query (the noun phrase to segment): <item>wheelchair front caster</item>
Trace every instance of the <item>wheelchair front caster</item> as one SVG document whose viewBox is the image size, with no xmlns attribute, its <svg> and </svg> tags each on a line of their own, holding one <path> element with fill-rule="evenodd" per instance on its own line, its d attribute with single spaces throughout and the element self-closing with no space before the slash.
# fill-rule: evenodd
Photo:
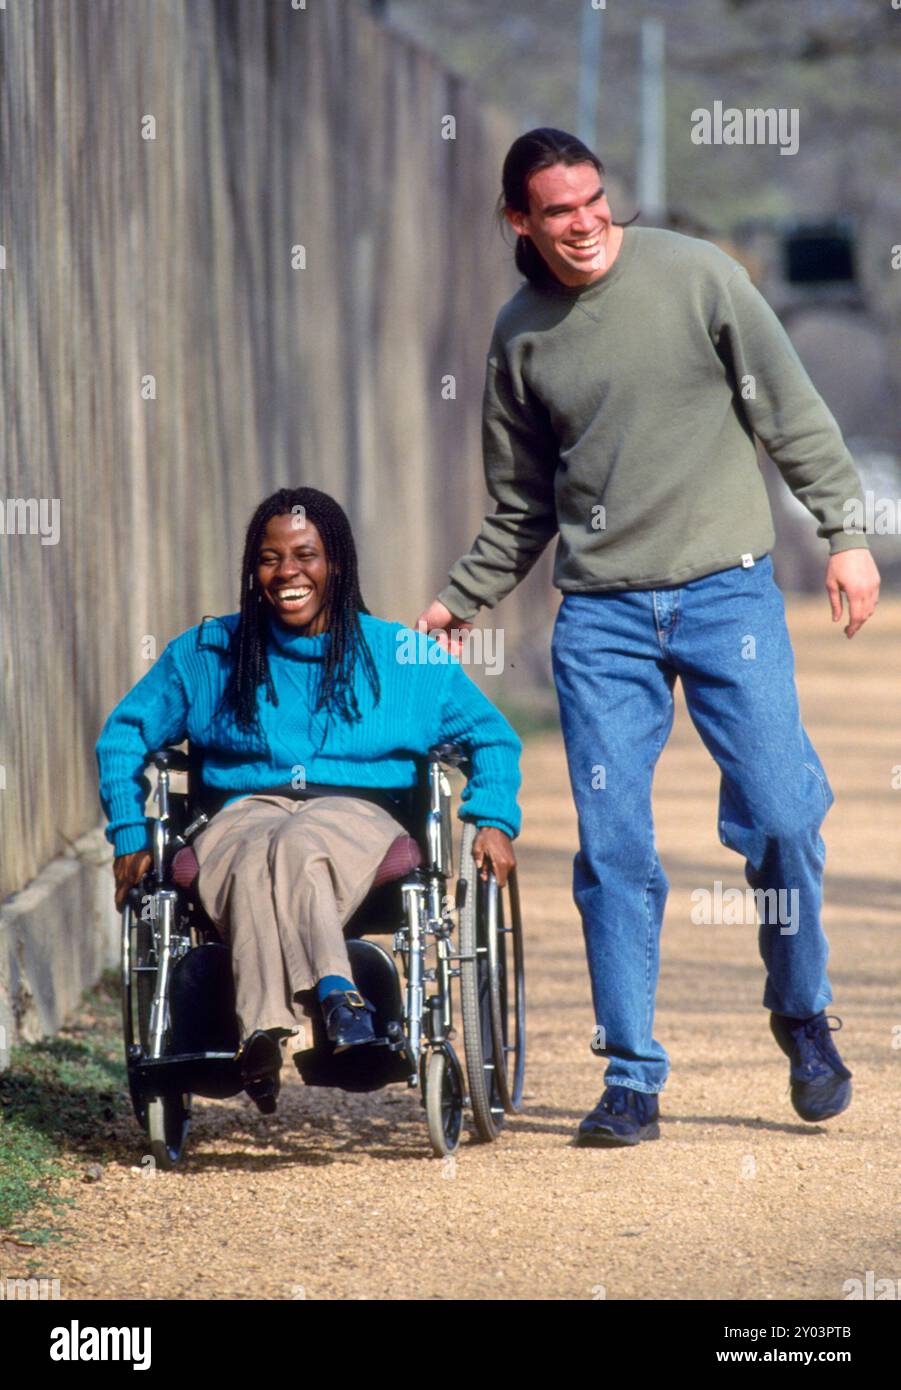
<svg viewBox="0 0 901 1390">
<path fill-rule="evenodd" d="M 191 1117 L 190 1095 L 178 1093 L 169 1093 L 148 1099 L 146 1103 L 146 1124 L 152 1158 L 157 1168 L 167 1170 L 177 1167 L 183 1154 Z"/>
<path fill-rule="evenodd" d="M 462 1069 L 453 1048 L 446 1042 L 430 1051 L 425 1071 L 425 1109 L 429 1136 L 434 1156 L 445 1157 L 457 1148 L 461 1136 L 464 1099 L 464 1083 Z"/>
</svg>

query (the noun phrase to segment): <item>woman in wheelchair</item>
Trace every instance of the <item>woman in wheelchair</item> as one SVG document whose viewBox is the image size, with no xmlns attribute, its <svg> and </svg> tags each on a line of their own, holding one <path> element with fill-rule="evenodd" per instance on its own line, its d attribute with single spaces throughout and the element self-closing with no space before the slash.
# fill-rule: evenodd
<svg viewBox="0 0 901 1390">
<path fill-rule="evenodd" d="M 247 529 L 242 567 L 240 612 L 204 621 L 170 642 L 154 665 L 111 712 L 97 744 L 101 797 L 113 846 L 117 908 L 150 869 L 143 770 L 149 751 L 187 739 L 202 759 L 202 782 L 223 804 L 192 845 L 200 868 L 194 890 L 230 950 L 241 1044 L 237 1054 L 248 1093 L 266 1114 L 275 1109 L 282 1039 L 296 1033 L 317 1006 L 336 1051 L 373 1042 L 372 1005 L 354 989 L 343 928 L 365 897 L 389 846 L 407 831 L 397 816 L 417 773 L 414 758 L 444 740 L 464 745 L 471 768 L 458 815 L 479 827 L 472 853 L 483 879 L 491 866 L 501 888 L 515 863 L 511 840 L 519 833 L 520 741 L 513 729 L 443 647 L 421 634 L 371 615 L 360 594 L 355 544 L 347 516 L 335 500 L 315 488 L 282 489 L 260 503 Z"/>
</svg>

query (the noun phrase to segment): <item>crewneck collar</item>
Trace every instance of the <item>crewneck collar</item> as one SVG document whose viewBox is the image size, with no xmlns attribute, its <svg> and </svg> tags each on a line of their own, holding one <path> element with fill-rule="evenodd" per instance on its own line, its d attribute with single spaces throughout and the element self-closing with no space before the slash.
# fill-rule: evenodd
<svg viewBox="0 0 901 1390">
<path fill-rule="evenodd" d="M 292 630 L 274 618 L 270 617 L 269 624 L 270 640 L 277 649 L 289 655 L 302 660 L 322 660 L 331 636 L 329 631 L 314 635 L 306 635 Z"/>
<path fill-rule="evenodd" d="M 530 282 L 532 288 L 539 293 L 567 299 L 578 300 L 592 299 L 601 294 L 608 286 L 616 281 L 628 267 L 635 254 L 637 239 L 636 232 L 640 232 L 641 228 L 625 227 L 619 252 L 610 269 L 594 281 L 578 286 L 566 286 L 550 274 L 538 284 Z"/>
</svg>

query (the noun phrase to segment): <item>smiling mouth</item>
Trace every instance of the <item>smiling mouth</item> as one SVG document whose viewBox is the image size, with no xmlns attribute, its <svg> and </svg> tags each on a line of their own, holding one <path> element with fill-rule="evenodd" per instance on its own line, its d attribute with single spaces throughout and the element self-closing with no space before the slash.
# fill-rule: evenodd
<svg viewBox="0 0 901 1390">
<path fill-rule="evenodd" d="M 277 605 L 290 611 L 300 609 L 313 593 L 313 586 L 296 586 L 274 591 L 274 597 Z"/>
<path fill-rule="evenodd" d="M 588 251 L 598 249 L 601 245 L 601 234 L 599 233 L 591 237 L 566 241 L 564 244 L 572 249 L 580 251 Z"/>
</svg>

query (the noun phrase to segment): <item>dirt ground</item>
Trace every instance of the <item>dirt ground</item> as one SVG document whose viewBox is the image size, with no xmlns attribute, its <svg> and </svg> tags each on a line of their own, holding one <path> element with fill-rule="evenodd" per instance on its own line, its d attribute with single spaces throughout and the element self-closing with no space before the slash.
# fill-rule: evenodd
<svg viewBox="0 0 901 1390">
<path fill-rule="evenodd" d="M 569 892 L 576 828 L 560 737 L 550 734 L 528 742 L 524 762 L 524 832 L 517 844 L 527 933 L 528 1059 L 524 1108 L 492 1146 L 465 1139 L 453 1161 L 432 1159 L 417 1097 L 400 1085 L 366 1097 L 306 1088 L 286 1067 L 278 1116 L 263 1118 L 245 1097 L 221 1102 L 198 1100 L 187 1162 L 177 1173 L 149 1173 L 141 1167 L 141 1134 L 133 1124 L 111 1146 L 99 1182 L 66 1181 L 76 1203 L 58 1220 L 65 1242 L 49 1255 L 64 1298 L 369 1299 L 843 1299 L 846 1279 L 901 1278 L 898 1232 L 901 1027 L 898 916 L 901 905 L 901 786 L 891 786 L 901 753 L 901 601 L 881 603 L 876 620 L 851 642 L 830 622 L 825 599 L 792 603 L 789 613 L 805 722 L 837 794 L 823 831 L 828 850 L 825 918 L 836 1012 L 845 1020 L 839 1046 L 855 1075 L 850 1111 L 820 1127 L 800 1122 L 789 1104 L 787 1064 L 769 1034 L 754 926 L 693 926 L 689 893 L 715 879 L 745 889 L 741 860 L 718 841 L 715 819 L 718 775 L 682 707 L 658 770 L 655 793 L 658 846 L 671 884 L 664 931 L 656 1033 L 671 1054 L 672 1074 L 661 1099 L 661 1140 L 627 1151 L 574 1148 L 574 1126 L 600 1095 L 603 1063 L 589 1051 L 593 1026 L 580 926 Z"/>
</svg>

